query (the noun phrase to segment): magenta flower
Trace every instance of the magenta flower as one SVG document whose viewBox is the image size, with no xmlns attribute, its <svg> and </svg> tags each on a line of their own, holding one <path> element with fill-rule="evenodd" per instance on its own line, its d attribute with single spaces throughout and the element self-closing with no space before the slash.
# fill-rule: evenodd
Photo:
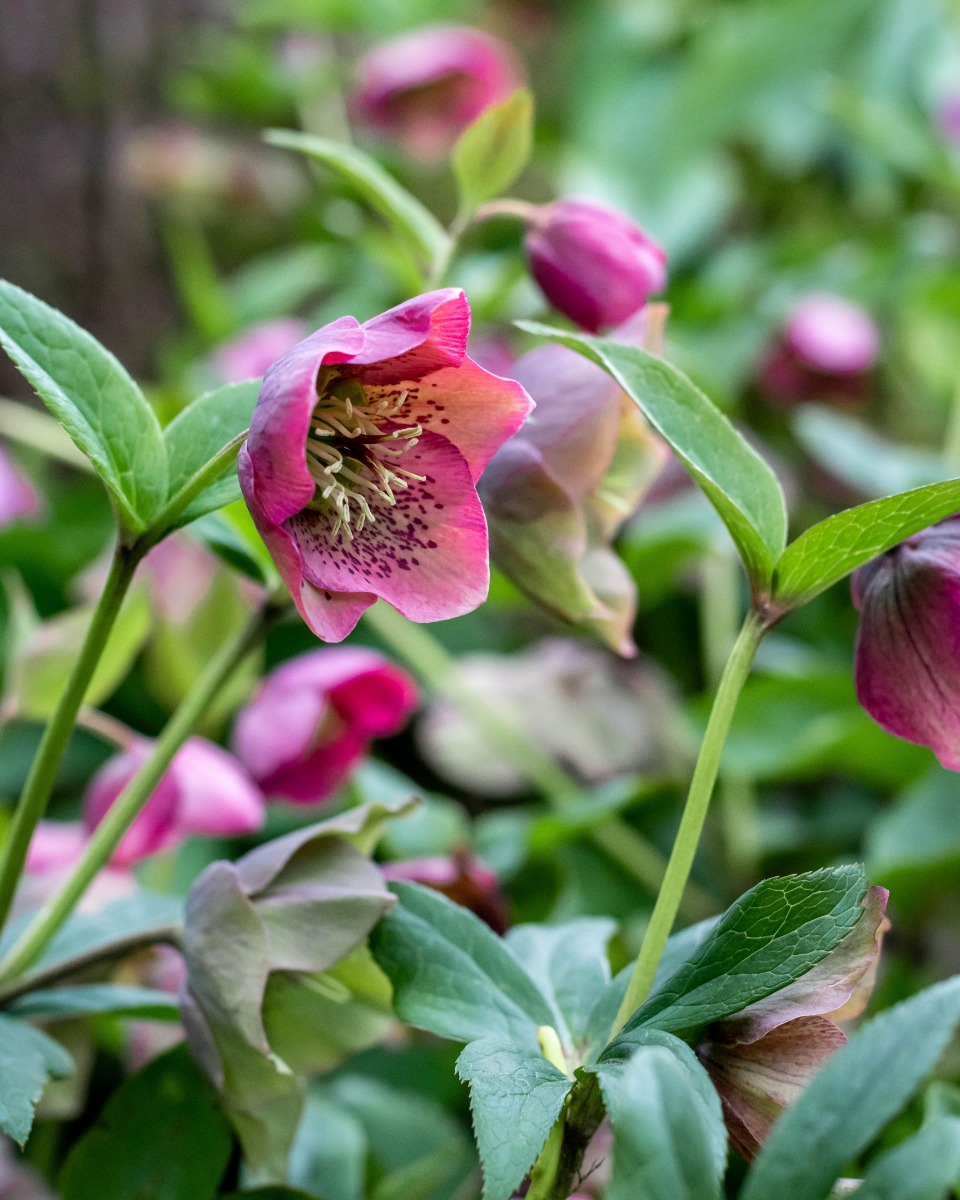
<svg viewBox="0 0 960 1200">
<path fill-rule="evenodd" d="M 117 866 L 128 866 L 148 856 L 173 848 L 189 835 L 199 834 L 226 837 L 252 832 L 260 828 L 266 811 L 262 794 L 231 755 L 208 740 L 194 736 L 181 747 L 156 790 L 121 841 L 111 860 Z M 95 828 L 149 756 L 153 747 L 147 740 L 137 738 L 131 746 L 107 762 L 92 779 L 84 800 L 84 823 L 88 832 Z"/>
<path fill-rule="evenodd" d="M 865 396 L 871 370 L 879 352 L 879 331 L 869 314 L 859 306 L 840 297 L 826 294 L 811 294 L 799 302 L 789 315 L 784 331 L 760 368 L 759 387 L 773 400 L 786 404 L 825 398 L 855 401 Z"/>
<path fill-rule="evenodd" d="M 435 161 L 445 156 L 461 132 L 487 108 L 499 103 L 523 85 L 523 72 L 511 47 L 498 39 L 470 27 L 452 26 L 428 26 L 377 45 L 358 64 L 358 86 L 352 98 L 352 106 L 360 119 L 403 144 L 411 154 L 424 161 Z"/>
<path fill-rule="evenodd" d="M 946 768 L 960 771 L 960 513 L 926 529 L 856 571 L 851 580 L 852 599 L 861 613 L 854 662 L 858 701 L 883 728 L 901 738 L 929 747 Z"/>
<path fill-rule="evenodd" d="M 709 1027 L 696 1052 L 720 1094 L 731 1143 L 744 1158 L 753 1159 L 782 1111 L 797 1098 L 820 1067 L 847 1039 L 835 1022 L 853 1019 L 864 1010 L 873 986 L 882 938 L 889 925 L 885 915 L 888 894 L 884 888 L 872 887 L 863 901 L 863 916 L 837 947 L 809 972 L 780 991 Z"/>
<path fill-rule="evenodd" d="M 653 239 L 622 213 L 592 202 L 573 199 L 562 199 L 531 211 L 524 246 L 532 275 L 552 305 L 586 331 L 594 333 L 621 324 L 643 307 L 650 296 L 662 290 L 667 282 L 666 255 Z"/>
<path fill-rule="evenodd" d="M 36 515 L 40 508 L 40 499 L 31 485 L 15 467 L 0 446 L 0 529 L 20 519 Z"/>
<path fill-rule="evenodd" d="M 319 803 L 332 795 L 367 751 L 372 739 L 398 733 L 418 703 L 417 689 L 411 677 L 377 653 L 362 647 L 315 650 L 290 660 L 272 672 L 237 718 L 232 741 L 234 752 L 266 794 L 299 803 Z"/>
<path fill-rule="evenodd" d="M 268 370 L 238 463 L 241 487 L 258 528 L 304 620 L 323 641 L 340 641 L 352 630 L 364 610 L 381 597 L 415 622 L 439 620 L 469 613 L 483 601 L 489 587 L 487 525 L 476 492 L 477 478 L 497 448 L 520 427 L 533 404 L 520 385 L 487 373 L 465 356 L 470 309 L 463 291 L 445 289 L 414 298 L 361 325 L 353 317 L 342 317 L 304 340 Z"/>
<path fill-rule="evenodd" d="M 260 323 L 248 329 L 238 337 L 219 346 L 214 353 L 214 362 L 220 375 L 226 383 L 236 383 L 261 377 L 272 363 L 278 359 L 306 336 L 307 328 L 304 322 L 295 318 L 283 318 Z"/>
<path fill-rule="evenodd" d="M 459 850 L 448 856 L 433 856 L 384 864 L 381 869 L 385 878 L 391 880 L 412 881 L 433 889 L 473 912 L 501 936 L 508 927 L 506 899 L 497 876 L 475 859 L 468 850 Z"/>
</svg>

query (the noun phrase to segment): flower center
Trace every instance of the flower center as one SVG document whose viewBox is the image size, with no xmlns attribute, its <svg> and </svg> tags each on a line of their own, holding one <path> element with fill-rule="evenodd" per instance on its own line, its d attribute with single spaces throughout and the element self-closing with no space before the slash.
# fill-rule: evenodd
<svg viewBox="0 0 960 1200">
<path fill-rule="evenodd" d="M 405 403 L 408 392 L 404 391 L 397 396 L 370 400 L 359 381 L 339 378 L 334 370 L 318 379 L 318 402 L 314 409 L 305 448 L 307 467 L 316 484 L 314 499 L 308 507 L 334 514 L 333 536 L 342 530 L 349 540 L 376 518 L 369 501 L 373 496 L 393 507 L 397 501 L 396 492 L 408 488 L 411 482 L 423 482 L 426 478 L 399 466 L 397 460 L 416 445 L 423 428 L 419 424 L 384 430 L 381 426 L 393 421 Z"/>
</svg>

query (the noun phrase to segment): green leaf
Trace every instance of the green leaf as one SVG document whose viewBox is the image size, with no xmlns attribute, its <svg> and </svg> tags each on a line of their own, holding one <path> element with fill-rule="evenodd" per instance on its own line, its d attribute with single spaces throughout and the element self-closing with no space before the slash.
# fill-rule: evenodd
<svg viewBox="0 0 960 1200">
<path fill-rule="evenodd" d="M 66 316 L 16 286 L 0 279 L 0 343 L 81 451 L 88 457 L 115 500 L 124 529 L 137 533 L 146 527 L 167 498 L 167 465 L 164 443 L 157 418 L 138 386 L 112 354 Z"/>
<path fill-rule="evenodd" d="M 960 775 L 937 767 L 930 771 L 889 806 L 877 814 L 867 830 L 867 857 L 870 876 L 884 883 L 901 885 L 910 880 L 920 886 L 936 889 L 940 886 L 944 873 L 955 871 L 960 865 Z"/>
<path fill-rule="evenodd" d="M 66 1077 L 73 1071 L 73 1061 L 60 1044 L 26 1022 L 0 1015 L 0 1129 L 22 1147 L 28 1138 L 33 1122 L 34 1110 L 49 1079 Z"/>
<path fill-rule="evenodd" d="M 205 543 L 209 549 L 231 567 L 258 583 L 270 585 L 276 572 L 266 549 L 256 530 L 245 504 L 239 500 L 228 506 L 226 511 L 211 512 L 197 518 L 192 524 L 191 533 Z"/>
<path fill-rule="evenodd" d="M 8 1010 L 18 1016 L 29 1016 L 59 1019 L 89 1015 L 108 1014 L 175 1021 L 179 1019 L 179 1009 L 175 995 L 150 988 L 130 985 L 89 984 L 66 987 L 44 989 L 28 993 L 13 1003 Z"/>
<path fill-rule="evenodd" d="M 363 1200 L 368 1141 L 362 1125 L 353 1115 L 319 1089 L 312 1089 L 307 1098 L 302 1119 L 289 1158 L 289 1181 L 327 1200 Z"/>
<path fill-rule="evenodd" d="M 171 501 L 185 491 L 211 461 L 227 452 L 232 443 L 247 430 L 259 393 L 260 381 L 249 381 L 226 386 L 200 396 L 178 414 L 164 430 L 170 473 L 169 489 Z M 176 524 L 182 525 L 239 499 L 241 494 L 232 457 L 220 478 L 199 492 L 177 517 Z"/>
<path fill-rule="evenodd" d="M 528 162 L 532 147 L 533 121 L 533 97 L 528 90 L 522 88 L 502 102 L 485 110 L 460 136 L 453 150 L 452 163 L 460 194 L 461 213 L 470 214 L 480 204 L 499 195 L 510 186 Z"/>
<path fill-rule="evenodd" d="M 691 956 L 631 1018 L 623 1032 L 647 1026 L 676 1033 L 688 1032 L 734 1013 L 794 982 L 829 954 L 860 919 L 867 886 L 862 866 L 851 865 L 804 874 L 768 879 L 753 888 L 732 905 Z"/>
<path fill-rule="evenodd" d="M 430 211 L 405 189 L 372 158 L 353 147 L 336 141 L 285 130 L 269 130 L 265 135 L 266 140 L 276 146 L 298 151 L 319 162 L 337 174 L 364 200 L 377 211 L 402 235 L 421 258 L 430 263 L 446 249 L 449 239 L 446 232 Z"/>
<path fill-rule="evenodd" d="M 469 1081 L 473 1124 L 482 1166 L 484 1200 L 509 1200 L 538 1157 L 575 1081 L 545 1059 L 538 1050 L 492 1038 L 474 1041 L 464 1049 L 457 1062 L 457 1072 L 462 1079 Z"/>
<path fill-rule="evenodd" d="M 606 1200 L 632 1200 L 641 1195 L 647 1200 L 712 1200 L 719 1197 L 726 1153 L 726 1134 L 719 1097 L 690 1048 L 677 1039 L 662 1034 L 635 1047 L 631 1055 L 603 1061 L 594 1068 L 613 1129 L 613 1162 L 611 1180 L 605 1192 Z"/>
<path fill-rule="evenodd" d="M 932 1120 L 915 1135 L 877 1158 L 872 1162 L 856 1195 L 858 1200 L 941 1200 L 946 1191 L 960 1183 L 960 1120 L 956 1117 L 940 1117 Z"/>
<path fill-rule="evenodd" d="M 816 1076 L 792 1108 L 788 1109 L 776 1124 L 740 1194 L 740 1200 L 765 1200 L 778 1196 L 799 1200 L 824 1200 L 847 1162 L 861 1152 L 905 1105 L 937 1062 L 960 1018 L 960 976 L 923 991 L 871 1020 L 834 1056 Z"/>
<path fill-rule="evenodd" d="M 67 1159 L 60 1180 L 60 1200 L 143 1200 L 211 1200 L 230 1160 L 233 1144 L 228 1123 L 220 1111 L 214 1091 L 199 1070 L 183 1044 L 159 1058 L 121 1085 L 108 1101 L 94 1125 L 76 1142 Z"/>
<path fill-rule="evenodd" d="M 492 1036 L 535 1048 L 537 1028 L 554 1020 L 550 1005 L 505 943 L 471 912 L 427 888 L 405 882 L 390 885 L 399 902 L 385 917 L 374 932 L 371 944 L 375 957 L 394 985 L 394 1006 L 401 1019 L 443 1037 L 465 1042 Z"/>
<path fill-rule="evenodd" d="M 663 437 L 720 514 L 735 543 L 750 577 L 766 586 L 786 541 L 786 514 L 783 495 L 774 473 L 705 394 L 671 364 L 638 348 L 604 339 L 574 334 L 529 321 L 519 321 L 519 327 L 572 348 L 606 370 L 634 400 L 652 427 Z"/>
<path fill-rule="evenodd" d="M 920 530 L 945 518 L 960 509 L 960 479 L 953 479 L 866 503 L 831 516 L 810 528 L 786 548 L 776 565 L 774 599 L 791 608 L 805 603 L 870 560 L 885 552 Z"/>
<path fill-rule="evenodd" d="M 257 1189 L 232 1192 L 222 1198 L 222 1200 L 267 1200 L 316 1200 L 315 1194 L 283 1186 L 273 1186 Z"/>
</svg>

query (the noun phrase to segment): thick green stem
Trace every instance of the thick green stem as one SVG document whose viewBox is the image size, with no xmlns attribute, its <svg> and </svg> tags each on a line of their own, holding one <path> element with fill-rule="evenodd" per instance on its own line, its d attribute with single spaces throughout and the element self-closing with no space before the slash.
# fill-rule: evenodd
<svg viewBox="0 0 960 1200">
<path fill-rule="evenodd" d="M 109 574 L 84 640 L 80 653 L 56 710 L 45 730 L 35 755 L 7 836 L 0 873 L 0 928 L 5 922 L 25 863 L 30 842 L 37 825 L 44 815 L 60 764 L 75 726 L 78 713 L 133 576 L 139 557 L 137 552 L 118 544 Z"/>
<path fill-rule="evenodd" d="M 177 751 L 192 732 L 223 686 L 249 653 L 260 641 L 276 614 L 276 609 L 268 605 L 252 615 L 238 637 L 223 645 L 165 727 L 155 744 L 149 759 L 121 793 L 93 833 L 80 860 L 61 890 L 48 901 L 0 963 L 0 982 L 14 978 L 31 966 L 42 953 L 94 878 L 108 862 L 126 832 L 152 795 Z"/>
<path fill-rule="evenodd" d="M 695 768 L 683 814 L 662 885 L 623 1001 L 614 1023 L 612 1033 L 617 1033 L 648 996 L 665 947 L 677 916 L 681 899 L 689 877 L 706 818 L 724 747 L 740 692 L 748 676 L 756 651 L 766 629 L 762 620 L 752 609 L 742 627 L 721 678 Z"/>
</svg>

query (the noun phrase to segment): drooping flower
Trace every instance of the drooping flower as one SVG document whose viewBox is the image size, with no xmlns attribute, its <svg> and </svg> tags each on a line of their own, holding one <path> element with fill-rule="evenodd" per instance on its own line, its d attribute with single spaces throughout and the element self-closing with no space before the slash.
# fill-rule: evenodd
<svg viewBox="0 0 960 1200">
<path fill-rule="evenodd" d="M 888 895 L 884 888 L 872 887 L 863 901 L 863 916 L 836 948 L 810 971 L 780 991 L 710 1026 L 696 1050 L 720 1095 L 731 1143 L 745 1159 L 753 1159 L 782 1111 L 796 1100 L 818 1069 L 847 1039 L 835 1022 L 851 1020 L 863 1012 L 872 989 L 883 935 L 888 925 L 885 912 Z"/>
<path fill-rule="evenodd" d="M 841 297 L 828 294 L 811 294 L 802 299 L 789 314 L 782 336 L 775 343 L 760 368 L 759 385 L 763 392 L 777 402 L 787 404 L 820 399 L 855 401 L 865 396 L 871 370 L 879 353 L 879 332 L 870 315 L 861 307 Z"/>
<path fill-rule="evenodd" d="M 238 463 L 241 487 L 258 528 L 304 620 L 323 641 L 340 641 L 352 630 L 364 610 L 381 597 L 415 622 L 439 620 L 467 613 L 484 601 L 488 586 L 487 528 L 475 484 L 495 450 L 519 428 L 533 405 L 521 385 L 484 372 L 465 355 L 470 313 L 464 292 L 446 288 L 412 299 L 363 324 L 345 316 L 313 333 L 268 370 Z"/>
<path fill-rule="evenodd" d="M 552 344 L 539 347 L 518 360 L 511 373 L 526 388 L 538 407 L 522 429 L 497 452 L 480 485 L 491 532 L 492 555 L 498 567 L 536 602 L 566 621 L 586 624 L 622 655 L 635 653 L 632 632 L 637 587 L 610 545 L 623 523 L 631 516 L 669 457 L 665 445 L 647 428 L 635 404 L 603 370 L 568 348 Z M 658 349 L 665 312 L 657 306 L 652 306 L 615 332 L 616 339 Z"/>
<path fill-rule="evenodd" d="M 412 155 L 424 161 L 435 161 L 445 156 L 461 132 L 487 108 L 502 101 L 523 85 L 523 72 L 511 47 L 501 40 L 473 28 L 452 25 L 424 27 L 377 45 L 358 63 L 358 84 L 351 103 L 360 120 L 402 143 Z"/>
<path fill-rule="evenodd" d="M 117 866 L 128 866 L 148 856 L 168 850 L 190 835 L 235 836 L 258 830 L 264 821 L 265 807 L 262 794 L 231 755 L 206 739 L 193 737 L 182 746 L 152 796 L 123 837 L 111 860 Z M 98 825 L 129 782 L 149 758 L 153 747 L 149 741 L 138 738 L 125 750 L 107 762 L 92 779 L 84 800 L 84 823 L 88 832 Z"/>
<path fill-rule="evenodd" d="M 0 529 L 20 519 L 34 515 L 40 510 L 40 499 L 34 489 L 15 467 L 0 446 Z"/>
<path fill-rule="evenodd" d="M 275 320 L 262 322 L 246 330 L 238 337 L 219 346 L 214 353 L 214 362 L 219 373 L 225 383 L 236 383 L 261 377 L 269 366 L 305 337 L 308 331 L 305 322 L 296 318 L 282 318 Z"/>
<path fill-rule="evenodd" d="M 409 675 L 374 651 L 356 646 L 312 651 L 288 661 L 269 674 L 235 722 L 232 746 L 238 757 L 266 794 L 299 803 L 317 803 L 330 797 L 365 754 L 372 739 L 397 733 L 417 705 L 417 688 Z"/>
<path fill-rule="evenodd" d="M 448 856 L 433 856 L 387 863 L 380 868 L 386 880 L 399 880 L 415 882 L 434 889 L 455 902 L 472 911 L 501 936 L 508 927 L 506 899 L 497 876 L 473 857 L 469 850 L 459 850 Z"/>
<path fill-rule="evenodd" d="M 960 514 L 925 529 L 857 570 L 851 578 L 852 597 L 860 615 L 855 661 L 856 688 L 860 703 L 887 732 L 930 748 L 946 768 L 960 771 Z"/>
<path fill-rule="evenodd" d="M 591 201 L 563 199 L 541 207 L 531 207 L 524 243 L 525 251 L 532 275 L 552 305 L 586 331 L 596 333 L 624 322 L 644 306 L 650 296 L 662 290 L 667 282 L 666 256 L 661 247 L 626 215 Z"/>
</svg>

